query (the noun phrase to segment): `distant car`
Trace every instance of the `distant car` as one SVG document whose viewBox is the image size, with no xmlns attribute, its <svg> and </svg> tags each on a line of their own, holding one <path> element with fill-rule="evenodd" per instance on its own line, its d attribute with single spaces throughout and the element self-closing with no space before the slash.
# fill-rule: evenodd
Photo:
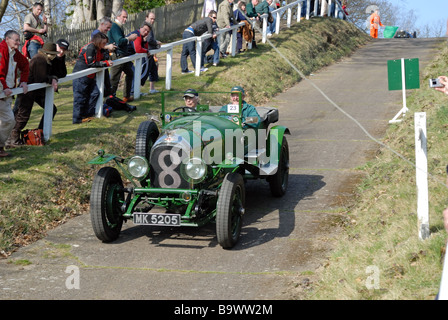
<svg viewBox="0 0 448 320">
<path fill-rule="evenodd" d="M 93 230 L 98 239 L 107 242 L 113 241 L 118 238 L 124 221 L 132 219 L 134 224 L 172 227 L 183 226 L 199 227 L 211 222 L 216 223 L 217 242 L 224 248 L 232 248 L 237 242 L 240 235 L 243 215 L 245 211 L 245 180 L 264 179 L 268 181 L 272 196 L 282 197 L 287 191 L 289 168 L 289 151 L 286 135 L 290 134 L 288 128 L 280 125 L 270 125 L 278 121 L 278 109 L 267 107 L 257 107 L 261 119 L 250 117 L 246 118 L 246 124 L 258 123 L 258 130 L 248 129 L 243 130 L 241 105 L 227 105 L 227 112 L 221 112 L 219 107 L 200 105 L 195 109 L 179 106 L 180 98 L 169 104 L 165 97 L 174 94 L 162 92 L 161 97 L 162 102 L 160 119 L 152 119 L 142 122 L 137 130 L 135 154 L 125 159 L 99 150 L 99 156 L 88 163 L 103 165 L 113 160 L 119 169 L 112 167 L 104 167 L 99 170 L 93 180 L 90 199 L 90 213 Z M 161 133 L 156 122 L 160 122 Z M 119 170 L 123 173 L 123 180 Z"/>
<path fill-rule="evenodd" d="M 415 30 L 411 35 L 411 33 L 405 30 L 398 30 L 395 35 L 394 38 L 417 38 L 417 34 Z"/>
</svg>

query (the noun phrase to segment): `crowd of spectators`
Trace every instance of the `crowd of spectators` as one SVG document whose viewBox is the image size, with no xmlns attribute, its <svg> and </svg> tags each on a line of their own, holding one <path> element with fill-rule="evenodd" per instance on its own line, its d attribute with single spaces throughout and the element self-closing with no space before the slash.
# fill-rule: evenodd
<svg viewBox="0 0 448 320">
<path fill-rule="evenodd" d="M 0 90 L 4 91 L 7 97 L 0 100 L 0 157 L 9 156 L 4 147 L 14 147 L 21 144 L 21 131 L 28 122 L 34 102 L 43 108 L 45 104 L 45 88 L 27 92 L 27 83 L 40 83 L 45 82 L 51 84 L 54 90 L 58 91 L 58 79 L 66 76 L 65 52 L 69 49 L 69 42 L 60 38 L 56 43 L 43 41 L 48 31 L 47 18 L 43 13 L 44 5 L 37 1 L 33 5 L 30 13 L 25 16 L 23 28 L 25 40 L 21 53 L 16 42 L 18 33 L 12 30 L 7 32 L 1 44 L 0 49 L 8 52 L 0 56 L 5 61 L 0 67 Z M 160 48 L 161 42 L 154 37 L 153 26 L 156 18 L 153 12 L 148 13 L 144 22 L 139 28 L 125 35 L 123 26 L 127 23 L 128 14 L 126 10 L 122 9 L 117 12 L 115 20 L 105 17 L 100 20 L 98 28 L 91 33 L 91 41 L 80 50 L 73 72 L 93 67 L 110 67 L 110 71 L 106 68 L 104 82 L 104 96 L 116 96 L 119 83 L 124 72 L 123 103 L 130 102 L 134 100 L 134 66 L 132 62 L 114 65 L 112 60 L 138 53 L 146 53 L 147 57 L 143 59 L 140 86 L 144 85 L 148 79 L 150 84 L 149 95 L 160 92 L 154 88 L 159 78 L 157 56 L 150 54 L 150 50 Z M 217 31 L 245 21 L 245 25 L 239 28 L 237 34 L 237 53 L 243 52 L 251 43 L 252 48 L 256 48 L 254 25 L 261 28 L 261 15 L 269 14 L 267 37 L 273 36 L 276 26 L 276 15 L 271 15 L 272 11 L 280 7 L 280 0 L 224 0 L 217 7 L 216 0 L 205 0 L 201 19 L 188 26 L 183 33 L 184 39 L 203 35 L 208 32 L 212 37 L 204 41 L 201 54 L 201 72 L 208 71 L 204 63 L 211 63 L 216 67 L 222 58 L 226 58 L 230 51 L 231 32 L 220 33 L 217 38 Z M 73 124 L 90 120 L 94 116 L 95 108 L 100 92 L 96 85 L 95 74 L 73 80 Z M 196 63 L 196 48 L 195 41 L 183 44 L 181 56 L 181 70 L 183 75 L 194 72 L 188 68 L 188 55 L 194 67 Z M 23 94 L 18 95 L 12 111 L 12 102 L 10 89 L 15 88 L 17 75 L 20 74 L 20 86 L 24 88 Z M 319 0 L 322 12 L 327 12 L 327 0 Z M 38 129 L 43 129 L 44 116 L 42 117 Z M 57 107 L 53 105 L 53 118 L 57 111 Z M 302 15 L 306 10 L 306 1 L 304 3 Z M 211 49 L 214 54 L 206 56 Z M 316 2 L 311 1 L 311 7 Z"/>
</svg>

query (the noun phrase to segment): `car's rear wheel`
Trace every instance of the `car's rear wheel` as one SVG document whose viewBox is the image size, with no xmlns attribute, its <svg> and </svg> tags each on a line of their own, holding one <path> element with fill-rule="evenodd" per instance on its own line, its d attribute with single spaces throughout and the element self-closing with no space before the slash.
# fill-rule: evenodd
<svg viewBox="0 0 448 320">
<path fill-rule="evenodd" d="M 159 135 L 159 131 L 157 125 L 152 121 L 145 121 L 140 124 L 137 132 L 136 141 L 135 153 L 136 155 L 144 157 L 149 161 L 151 149 L 157 139 Z M 147 182 L 145 178 L 141 181 L 141 185 L 146 188 Z"/>
<path fill-rule="evenodd" d="M 276 197 L 282 197 L 286 193 L 288 185 L 289 173 L 289 147 L 286 138 L 284 136 L 279 154 L 278 168 L 275 174 L 268 179 L 270 187 L 271 194 Z"/>
<path fill-rule="evenodd" d="M 122 211 L 121 207 L 124 201 L 123 183 L 119 173 L 115 168 L 109 167 L 104 167 L 99 170 L 93 181 L 90 199 L 90 211 L 91 221 L 94 232 L 98 239 L 106 242 L 110 242 L 116 240 L 120 234 L 123 222 Z"/>
<path fill-rule="evenodd" d="M 217 204 L 216 225 L 217 239 L 219 244 L 225 249 L 232 248 L 237 242 L 240 235 L 242 224 L 242 216 L 244 212 L 245 198 L 245 192 L 244 181 L 241 175 L 237 173 L 229 173 L 225 177 L 219 193 Z"/>
</svg>

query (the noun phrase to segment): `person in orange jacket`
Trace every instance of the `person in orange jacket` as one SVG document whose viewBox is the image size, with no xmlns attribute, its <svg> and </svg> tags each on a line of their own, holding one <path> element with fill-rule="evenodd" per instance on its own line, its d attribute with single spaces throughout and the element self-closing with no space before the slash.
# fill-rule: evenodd
<svg viewBox="0 0 448 320">
<path fill-rule="evenodd" d="M 379 26 L 385 26 L 381 23 L 380 18 L 379 11 L 377 8 L 371 15 L 369 19 L 370 23 L 370 34 L 372 37 L 373 38 L 378 38 L 378 32 Z"/>
</svg>

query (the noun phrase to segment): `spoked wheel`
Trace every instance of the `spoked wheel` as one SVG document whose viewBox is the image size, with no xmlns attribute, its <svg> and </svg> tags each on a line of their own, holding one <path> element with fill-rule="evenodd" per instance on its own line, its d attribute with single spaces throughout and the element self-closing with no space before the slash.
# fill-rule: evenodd
<svg viewBox="0 0 448 320">
<path fill-rule="evenodd" d="M 276 197 L 282 197 L 286 193 L 288 185 L 289 171 L 289 149 L 286 137 L 283 137 L 281 148 L 279 154 L 279 159 L 277 172 L 273 176 L 269 177 L 268 181 L 270 186 L 271 194 Z"/>
<path fill-rule="evenodd" d="M 121 207 L 124 201 L 123 183 L 119 173 L 115 168 L 109 167 L 104 167 L 99 170 L 94 179 L 91 192 L 90 201 L 90 211 L 91 221 L 94 232 L 98 239 L 106 242 L 110 242 L 116 240 L 120 234 L 123 222 Z"/>
<path fill-rule="evenodd" d="M 242 224 L 242 216 L 244 212 L 245 198 L 245 191 L 243 177 L 237 173 L 228 173 L 226 176 L 220 190 L 217 203 L 216 227 L 218 243 L 225 249 L 232 248 L 237 242 L 240 235 Z"/>
<path fill-rule="evenodd" d="M 135 154 L 144 157 L 149 161 L 150 153 L 152 147 L 159 135 L 159 131 L 156 124 L 152 121 L 145 121 L 140 124 L 137 132 L 136 141 Z M 141 185 L 146 188 L 147 182 L 145 179 L 141 181 Z"/>
</svg>

